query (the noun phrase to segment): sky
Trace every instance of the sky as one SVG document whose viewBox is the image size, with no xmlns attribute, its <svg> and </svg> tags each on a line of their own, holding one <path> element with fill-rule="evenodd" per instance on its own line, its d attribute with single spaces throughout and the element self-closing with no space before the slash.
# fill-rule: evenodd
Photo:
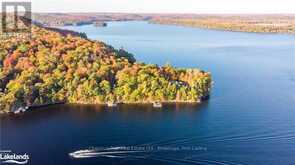
<svg viewBox="0 0 295 165">
<path fill-rule="evenodd" d="M 23 0 L 32 2 L 33 12 L 112 12 L 135 13 L 218 13 L 216 14 L 223 13 L 268 13 L 295 13 L 295 0 Z M 14 0 L 0 0 L 1 1 L 16 1 Z M 16 0 L 21 2 L 22 0 Z"/>
</svg>

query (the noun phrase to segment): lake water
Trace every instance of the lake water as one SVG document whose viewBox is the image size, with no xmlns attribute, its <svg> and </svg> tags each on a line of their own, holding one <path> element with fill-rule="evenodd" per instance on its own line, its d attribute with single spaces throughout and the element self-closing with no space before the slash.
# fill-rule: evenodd
<svg viewBox="0 0 295 165">
<path fill-rule="evenodd" d="M 110 108 L 98 106 L 62 105 L 37 109 L 19 116 L 1 117 L 1 149 L 7 149 L 17 153 L 28 153 L 30 157 L 30 163 L 38 165 L 81 164 L 93 165 L 104 164 L 136 165 L 141 164 L 198 164 L 235 165 L 239 164 L 268 165 L 294 165 L 295 159 L 295 35 L 262 34 L 218 31 L 175 26 L 149 24 L 145 22 L 110 22 L 106 28 L 90 26 L 70 27 L 65 28 L 88 33 L 88 38 L 101 40 L 117 48 L 122 47 L 135 55 L 138 60 L 147 63 L 155 63 L 161 65 L 168 63 L 178 67 L 194 67 L 201 68 L 212 73 L 214 80 L 214 86 L 211 99 L 200 105 L 166 105 L 160 109 L 155 109 L 150 105 L 123 105 L 116 108 Z M 69 153 L 91 148 L 87 158 L 71 158 Z"/>
</svg>

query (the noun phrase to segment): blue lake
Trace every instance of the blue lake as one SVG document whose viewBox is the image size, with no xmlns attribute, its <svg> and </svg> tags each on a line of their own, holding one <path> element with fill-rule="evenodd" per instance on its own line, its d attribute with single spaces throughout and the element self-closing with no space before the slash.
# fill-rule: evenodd
<svg viewBox="0 0 295 165">
<path fill-rule="evenodd" d="M 160 109 L 155 109 L 148 105 L 122 105 L 116 108 L 109 108 L 100 106 L 62 105 L 37 109 L 19 116 L 1 117 L 1 149 L 6 149 L 21 153 L 28 153 L 30 157 L 30 163 L 39 165 L 54 164 L 125 164 L 202 164 L 231 165 L 244 164 L 293 165 L 295 160 L 295 35 L 246 33 L 218 31 L 176 26 L 150 24 L 146 22 L 130 21 L 132 22 L 109 22 L 107 27 L 95 27 L 91 25 L 75 27 L 69 26 L 65 28 L 86 33 L 90 39 L 100 40 L 117 48 L 123 48 L 134 54 L 138 61 L 148 63 L 155 63 L 161 65 L 168 63 L 178 67 L 194 67 L 203 69 L 212 73 L 214 81 L 214 86 L 210 100 L 200 105 L 166 105 Z M 91 149 L 92 156 L 81 159 L 69 157 L 69 153 L 86 149 Z M 135 147 L 122 150 L 114 147 Z"/>
</svg>

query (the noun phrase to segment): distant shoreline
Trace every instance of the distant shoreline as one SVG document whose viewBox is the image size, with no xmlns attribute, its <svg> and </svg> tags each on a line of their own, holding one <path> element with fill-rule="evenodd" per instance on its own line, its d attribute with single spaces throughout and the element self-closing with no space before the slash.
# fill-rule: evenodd
<svg viewBox="0 0 295 165">
<path fill-rule="evenodd" d="M 193 20 L 191 24 L 189 23 L 181 22 L 181 19 L 179 22 L 176 20 L 161 21 L 157 20 L 151 20 L 150 23 L 162 25 L 172 25 L 186 27 L 196 28 L 205 29 L 222 31 L 233 32 L 241 32 L 248 33 L 267 34 L 282 34 L 295 35 L 295 25 L 293 31 L 283 31 L 285 30 L 279 31 L 271 31 L 255 30 L 256 27 L 251 28 L 239 29 L 233 26 L 231 27 L 230 25 L 228 28 L 222 27 L 218 27 L 218 25 L 213 25 L 215 26 L 210 27 L 210 25 L 204 24 L 200 24 L 196 23 L 197 21 L 196 22 L 195 20 L 195 25 Z"/>
<path fill-rule="evenodd" d="M 107 22 L 112 21 L 146 21 L 152 23 L 162 24 L 167 25 L 178 25 L 183 26 L 226 31 L 239 32 L 259 33 L 280 34 L 288 34 L 295 35 L 295 14 L 151 14 L 113 13 L 64 13 L 60 14 L 54 13 L 34 13 L 34 19 L 35 21 L 49 27 L 54 26 L 66 26 L 70 25 L 75 26 L 87 25 L 92 24 L 96 26 L 105 27 Z M 72 19 L 67 19 L 70 17 Z"/>
<path fill-rule="evenodd" d="M 198 26 L 192 26 L 180 24 L 176 24 L 162 23 L 150 22 L 148 23 L 159 25 L 166 25 L 182 27 L 192 28 L 199 29 L 208 30 L 224 32 L 242 33 L 257 34 L 266 34 L 264 35 L 271 34 L 269 35 L 273 34 L 276 35 L 274 34 L 283 35 L 295 35 L 295 31 L 294 33 L 282 32 L 253 32 L 245 31 L 231 30 L 216 28 L 210 28 Z"/>
</svg>

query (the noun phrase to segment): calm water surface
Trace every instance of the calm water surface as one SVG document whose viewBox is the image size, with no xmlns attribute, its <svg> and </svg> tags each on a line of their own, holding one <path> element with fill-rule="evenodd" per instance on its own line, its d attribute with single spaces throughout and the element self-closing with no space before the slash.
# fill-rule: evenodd
<svg viewBox="0 0 295 165">
<path fill-rule="evenodd" d="M 201 105 L 166 105 L 160 110 L 154 109 L 148 105 L 123 105 L 116 108 L 110 108 L 98 106 L 64 105 L 37 109 L 16 117 L 11 116 L 1 118 L 1 149 L 8 149 L 18 153 L 27 153 L 31 156 L 30 163 L 38 165 L 83 164 L 91 165 L 102 164 L 196 164 L 231 165 L 244 164 L 293 165 L 295 160 L 295 36 L 289 35 L 245 33 L 217 31 L 174 26 L 149 24 L 145 22 L 110 22 L 106 28 L 90 26 L 70 27 L 66 28 L 87 33 L 89 38 L 101 40 L 117 48 L 123 47 L 134 54 L 138 61 L 162 65 L 168 62 L 178 67 L 197 67 L 211 72 L 215 81 L 211 99 Z M 90 148 L 94 149 L 90 158 L 78 159 L 69 157 L 69 153 Z M 147 148 L 143 150 L 137 149 L 142 146 Z M 134 149 L 110 147 L 127 147 Z"/>
</svg>

